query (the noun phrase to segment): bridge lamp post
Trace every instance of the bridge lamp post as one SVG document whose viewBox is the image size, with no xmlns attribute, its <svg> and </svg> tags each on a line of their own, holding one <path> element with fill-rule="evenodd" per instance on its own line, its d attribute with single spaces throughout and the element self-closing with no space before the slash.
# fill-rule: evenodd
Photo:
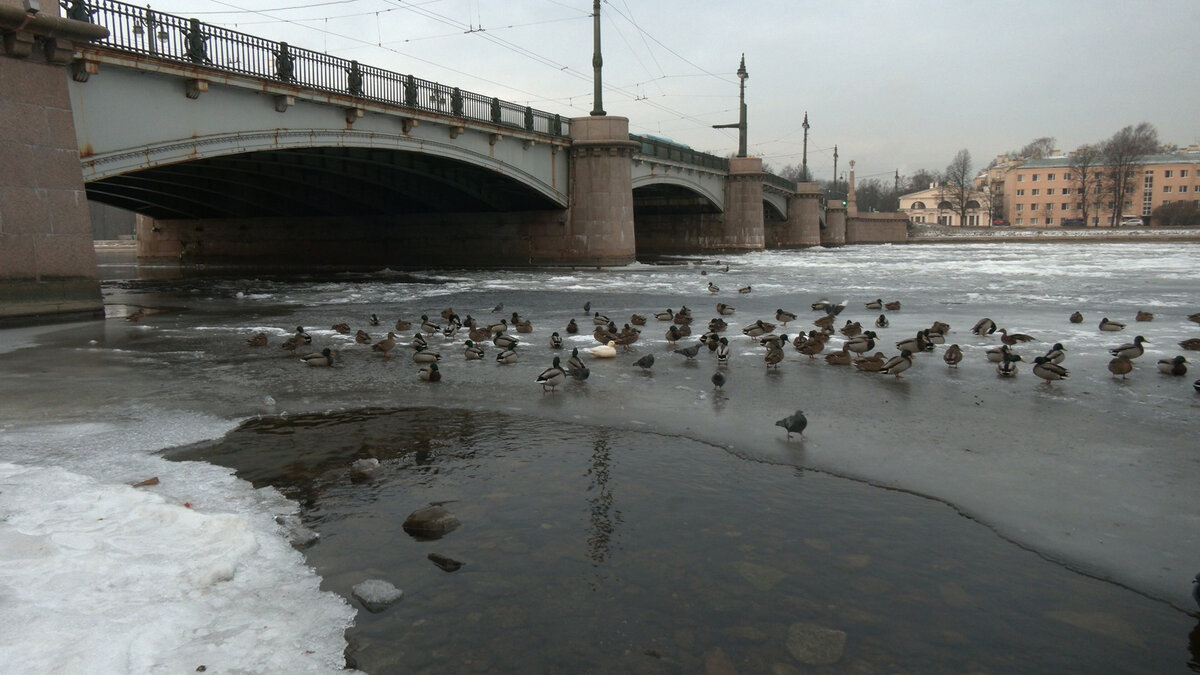
<svg viewBox="0 0 1200 675">
<path fill-rule="evenodd" d="M 159 25 L 152 10 L 150 5 L 147 5 L 145 13 L 144 26 L 142 21 L 135 22 L 132 31 L 135 37 L 140 40 L 144 34 L 147 40 L 147 47 L 150 54 L 157 54 L 157 41 L 161 40 L 165 41 L 169 36 L 166 30 Z"/>
<path fill-rule="evenodd" d="M 712 128 L 739 128 L 739 144 L 738 157 L 741 158 L 747 157 L 747 107 L 745 101 L 745 82 L 748 77 L 748 73 L 745 66 L 744 53 L 741 58 L 737 74 L 740 81 L 739 98 L 739 122 L 734 124 L 712 125 Z"/>
</svg>

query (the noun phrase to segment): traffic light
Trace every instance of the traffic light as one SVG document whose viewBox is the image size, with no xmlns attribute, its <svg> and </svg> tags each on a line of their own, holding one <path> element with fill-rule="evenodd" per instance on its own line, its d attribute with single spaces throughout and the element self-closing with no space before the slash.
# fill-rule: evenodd
<svg viewBox="0 0 1200 675">
<path fill-rule="evenodd" d="M 845 199 L 842 200 L 842 205 L 845 206 L 847 206 L 847 200 Z"/>
</svg>

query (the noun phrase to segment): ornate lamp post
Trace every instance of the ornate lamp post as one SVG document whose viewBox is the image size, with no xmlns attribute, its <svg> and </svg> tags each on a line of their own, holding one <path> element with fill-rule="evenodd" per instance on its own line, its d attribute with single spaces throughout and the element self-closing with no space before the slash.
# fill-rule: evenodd
<svg viewBox="0 0 1200 675">
<path fill-rule="evenodd" d="M 600 0 L 594 0 L 593 6 L 594 32 L 594 52 L 593 56 L 594 82 L 594 107 L 590 114 L 594 116 L 602 116 L 606 115 L 602 105 L 602 79 L 601 75 L 602 65 L 600 22 Z"/>
<path fill-rule="evenodd" d="M 810 127 L 807 116 L 807 112 L 805 112 L 804 119 L 802 125 L 803 133 L 802 170 L 802 180 L 806 182 L 809 180 L 809 176 L 807 166 L 807 143 L 808 131 Z"/>
<path fill-rule="evenodd" d="M 741 58 L 737 74 L 740 81 L 739 100 L 739 122 L 735 124 L 731 124 L 713 125 L 713 128 L 739 128 L 739 146 L 738 157 L 742 158 L 747 157 L 747 107 L 745 101 L 745 82 L 748 77 L 748 73 L 745 66 L 744 53 Z"/>
</svg>

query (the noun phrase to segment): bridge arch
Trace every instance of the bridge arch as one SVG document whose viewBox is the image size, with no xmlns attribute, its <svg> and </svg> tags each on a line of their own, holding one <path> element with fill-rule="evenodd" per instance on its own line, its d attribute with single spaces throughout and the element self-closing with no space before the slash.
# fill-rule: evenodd
<svg viewBox="0 0 1200 675">
<path fill-rule="evenodd" d="M 632 180 L 635 198 L 640 188 L 645 195 L 645 188 L 651 188 L 655 186 L 671 186 L 670 192 L 679 193 L 689 193 L 703 198 L 712 212 L 722 212 L 724 207 L 724 198 L 723 181 L 700 181 L 678 174 L 673 175 L 669 173 L 652 173 L 640 174 L 635 170 Z"/>
</svg>

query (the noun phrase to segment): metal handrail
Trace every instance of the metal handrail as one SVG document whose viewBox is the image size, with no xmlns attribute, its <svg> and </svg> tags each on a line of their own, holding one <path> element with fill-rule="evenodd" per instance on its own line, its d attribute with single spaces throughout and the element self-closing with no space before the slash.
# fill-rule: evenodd
<svg viewBox="0 0 1200 675">
<path fill-rule="evenodd" d="M 693 150 L 689 147 L 665 141 L 661 139 L 631 134 L 630 139 L 641 144 L 640 154 L 645 156 L 691 164 L 721 171 L 728 171 L 728 159 L 714 155 Z"/>
<path fill-rule="evenodd" d="M 500 125 L 563 138 L 569 136 L 569 121 L 562 116 L 435 82 L 267 39 L 113 0 L 72 0 L 85 7 L 87 21 L 109 28 L 108 38 L 96 42 L 108 48 L 283 82 L 332 93 L 346 94 L 362 100 L 402 106 L 422 111 Z"/>
<path fill-rule="evenodd" d="M 791 193 L 795 193 L 797 189 L 797 183 L 777 175 L 769 173 L 764 173 L 764 182 L 787 192 Z"/>
</svg>

